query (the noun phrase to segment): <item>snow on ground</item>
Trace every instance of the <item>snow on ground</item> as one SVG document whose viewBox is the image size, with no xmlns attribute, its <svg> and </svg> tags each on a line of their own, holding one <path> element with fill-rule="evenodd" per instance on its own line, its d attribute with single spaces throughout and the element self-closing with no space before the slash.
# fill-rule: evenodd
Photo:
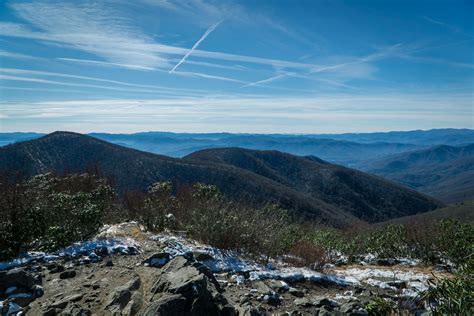
<svg viewBox="0 0 474 316">
<path fill-rule="evenodd" d="M 54 261 L 62 257 L 66 257 L 75 258 L 81 256 L 88 257 L 83 259 L 88 259 L 93 262 L 96 257 L 98 259 L 96 252 L 105 252 L 109 254 L 119 254 L 128 255 L 137 254 L 140 248 L 137 242 L 129 238 L 117 238 L 115 239 L 95 239 L 87 241 L 75 243 L 74 244 L 55 253 L 51 254 L 40 252 L 30 252 L 25 254 L 18 258 L 4 262 L 0 262 L 0 271 L 22 266 L 35 262 L 47 262 Z"/>
<path fill-rule="evenodd" d="M 361 284 L 366 284 L 387 289 L 397 290 L 397 283 L 406 282 L 406 287 L 402 293 L 406 296 L 415 296 L 418 292 L 428 289 L 427 282 L 430 276 L 426 274 L 418 272 L 406 271 L 395 269 L 390 270 L 373 267 L 366 267 L 362 268 L 337 269 L 333 272 L 337 275 Z"/>
<path fill-rule="evenodd" d="M 63 257 L 81 258 L 84 262 L 93 262 L 99 259 L 98 254 L 115 254 L 130 255 L 137 254 L 142 246 L 149 246 L 150 242 L 164 246 L 162 252 L 168 253 L 169 257 L 159 258 L 161 265 L 173 257 L 182 255 L 189 256 L 200 256 L 202 263 L 215 273 L 230 273 L 238 283 L 246 280 L 273 279 L 291 282 L 297 281 L 326 282 L 341 285 L 371 285 L 382 288 L 396 289 L 396 282 L 406 282 L 407 286 L 402 293 L 407 296 L 414 296 L 418 292 L 427 288 L 428 274 L 409 272 L 398 270 L 389 270 L 366 265 L 360 268 L 336 269 L 330 274 L 317 272 L 306 268 L 291 267 L 280 261 L 272 261 L 266 266 L 246 258 L 236 251 L 229 251 L 203 245 L 183 237 L 169 234 L 152 235 L 136 222 L 130 222 L 115 225 L 106 225 L 93 240 L 76 243 L 53 254 L 49 254 L 38 252 L 32 252 L 8 262 L 0 262 L 0 271 L 34 262 L 44 262 L 53 261 Z M 403 264 L 411 266 L 417 262 L 408 260 L 398 259 Z M 366 262 L 375 260 L 375 256 L 368 256 Z"/>
</svg>

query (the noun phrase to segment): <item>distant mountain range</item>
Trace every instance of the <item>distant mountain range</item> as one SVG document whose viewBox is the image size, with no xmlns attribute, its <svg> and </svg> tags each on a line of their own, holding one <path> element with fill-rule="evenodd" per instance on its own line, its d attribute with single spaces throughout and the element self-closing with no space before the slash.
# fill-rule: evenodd
<svg viewBox="0 0 474 316">
<path fill-rule="evenodd" d="M 361 221 L 376 222 L 427 211 L 440 207 L 442 203 L 410 189 L 365 173 L 330 163 L 314 157 L 301 157 L 275 151 L 260 151 L 237 148 L 211 149 L 196 152 L 181 159 L 144 152 L 124 147 L 88 136 L 69 132 L 56 132 L 40 138 L 0 147 L 0 173 L 18 173 L 29 176 L 50 171 L 59 172 L 79 172 L 91 167 L 97 166 L 103 174 L 110 178 L 119 192 L 131 190 L 144 190 L 155 181 L 171 181 L 176 185 L 189 185 L 199 182 L 217 185 L 228 197 L 239 200 L 244 199 L 255 205 L 261 205 L 271 202 L 277 203 L 286 208 L 294 210 L 297 214 L 336 226 L 344 226 Z"/>
<path fill-rule="evenodd" d="M 390 155 L 427 148 L 434 145 L 458 145 L 474 143 L 474 130 L 464 129 L 436 129 L 427 131 L 390 132 L 382 133 L 325 134 L 290 135 L 282 134 L 247 134 L 213 133 L 194 134 L 188 133 L 150 132 L 127 134 L 90 133 L 91 136 L 124 146 L 145 151 L 175 157 L 181 157 L 202 149 L 230 147 L 236 147 L 261 150 L 277 150 L 303 156 L 312 155 L 331 162 L 358 168 L 366 166 L 368 159 L 379 158 Z M 45 135 L 32 133 L 0 133 L 0 146 L 18 141 L 36 138 Z"/>
<path fill-rule="evenodd" d="M 186 133 L 152 132 L 125 134 L 91 133 L 90 136 L 127 147 L 172 157 L 182 157 L 204 149 L 219 148 L 242 148 L 260 150 L 275 150 L 301 156 L 313 157 L 378 175 L 405 185 L 449 203 L 464 200 L 474 199 L 474 189 L 472 173 L 474 154 L 461 148 L 471 148 L 469 144 L 474 144 L 474 129 L 435 129 L 426 131 L 389 132 L 377 133 L 322 134 L 293 135 L 279 134 Z M 0 133 L 0 145 L 37 138 L 45 135 L 36 133 Z"/>
<path fill-rule="evenodd" d="M 463 146 L 453 146 L 441 145 L 422 150 L 400 154 L 373 161 L 366 170 L 370 172 L 401 183 L 420 191 L 447 202 L 452 202 L 466 200 L 474 200 L 474 144 L 470 144 Z"/>
</svg>

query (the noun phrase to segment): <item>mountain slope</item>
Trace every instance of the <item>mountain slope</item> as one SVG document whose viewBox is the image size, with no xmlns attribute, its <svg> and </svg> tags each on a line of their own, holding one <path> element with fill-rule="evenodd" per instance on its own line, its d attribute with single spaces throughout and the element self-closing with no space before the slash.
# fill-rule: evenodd
<svg viewBox="0 0 474 316">
<path fill-rule="evenodd" d="M 295 156 L 275 151 L 258 151 L 235 148 L 225 148 L 223 149 L 210 149 L 194 153 L 185 157 L 185 161 L 196 161 L 211 164 L 225 164 L 258 174 L 289 187 L 293 188 L 299 192 L 330 204 L 336 204 L 342 209 L 366 221 L 380 220 L 387 215 L 392 218 L 400 216 L 404 211 L 412 214 L 417 213 L 422 206 L 430 199 L 415 192 L 386 181 L 380 178 L 368 175 L 358 171 L 319 160 L 313 157 L 309 158 Z"/>
<path fill-rule="evenodd" d="M 199 182 L 217 185 L 228 196 L 235 199 L 243 198 L 259 205 L 271 202 L 279 202 L 284 208 L 292 209 L 304 216 L 315 218 L 334 226 L 345 226 L 359 219 L 373 222 L 430 210 L 440 205 L 438 202 L 415 192 L 357 171 L 277 152 L 262 152 L 246 150 L 238 150 L 251 156 L 268 155 L 274 163 L 260 168 L 246 168 L 224 161 L 204 161 L 194 156 L 183 159 L 172 158 L 135 150 L 113 144 L 89 136 L 66 132 L 55 132 L 39 139 L 18 143 L 0 148 L 0 173 L 22 173 L 26 176 L 52 171 L 59 172 L 75 172 L 82 171 L 97 165 L 101 173 L 111 178 L 120 193 L 129 190 L 144 190 L 155 181 L 171 181 L 178 185 L 189 185 Z M 330 177 L 323 177 L 331 182 L 317 180 L 329 171 Z M 280 170 L 274 172 L 275 164 L 281 163 Z"/>
<path fill-rule="evenodd" d="M 220 133 L 181 133 L 159 132 L 147 132 L 127 134 L 92 133 L 88 135 L 110 142 L 136 149 L 174 157 L 182 157 L 196 151 L 211 148 L 234 147 L 262 150 L 277 150 L 303 156 L 312 155 L 336 163 L 351 167 L 364 168 L 370 163 L 370 159 L 380 159 L 385 156 L 411 151 L 425 149 L 434 145 L 446 144 L 451 146 L 474 143 L 474 130 L 464 129 L 435 129 L 426 131 L 419 131 L 367 133 L 331 134 L 314 134 L 294 135 L 272 134 L 242 134 Z M 15 142 L 43 136 L 41 134 L 29 133 L 0 133 L 0 146 Z"/>
<path fill-rule="evenodd" d="M 377 132 L 367 133 L 356 133 L 334 134 L 325 134 L 317 135 L 318 138 L 324 138 L 338 140 L 343 140 L 363 143 L 384 142 L 397 143 L 412 144 L 424 146 L 443 145 L 449 145 L 453 146 L 466 144 L 474 142 L 474 129 L 458 129 L 446 128 L 444 129 L 418 130 L 406 131 Z"/>
<path fill-rule="evenodd" d="M 181 157 L 200 150 L 212 148 L 235 147 L 260 150 L 277 150 L 296 155 L 313 155 L 329 161 L 350 166 L 356 165 L 368 157 L 379 157 L 419 149 L 420 146 L 408 144 L 381 142 L 369 143 L 360 143 L 342 140 L 321 139 L 308 135 L 288 135 L 228 134 L 184 134 L 160 133 L 114 134 L 94 133 L 90 135 L 104 140 L 132 148 L 175 157 Z"/>
<path fill-rule="evenodd" d="M 401 183 L 414 188 L 429 195 L 434 196 L 446 202 L 453 202 L 474 199 L 474 144 L 456 147 L 443 145 L 437 146 L 428 149 L 391 156 L 374 162 L 367 171 Z"/>
<path fill-rule="evenodd" d="M 401 217 L 384 222 L 378 223 L 376 225 L 395 224 L 418 223 L 425 223 L 429 221 L 436 221 L 444 219 L 452 219 L 457 220 L 464 223 L 474 224 L 474 201 L 467 201 L 463 202 L 448 205 L 448 206 L 431 211 L 414 215 Z"/>
</svg>

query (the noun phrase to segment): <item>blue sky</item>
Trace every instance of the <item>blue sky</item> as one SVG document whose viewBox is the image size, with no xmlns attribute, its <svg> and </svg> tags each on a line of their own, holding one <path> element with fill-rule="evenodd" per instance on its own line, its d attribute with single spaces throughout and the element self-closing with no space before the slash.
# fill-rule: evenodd
<svg viewBox="0 0 474 316">
<path fill-rule="evenodd" d="M 34 1 L 8 0 L 0 2 L 0 131 L 30 131 L 49 132 L 57 130 L 121 132 L 125 133 L 151 130 L 189 132 L 329 133 L 424 129 L 447 127 L 473 128 L 474 48 L 474 1 L 468 1 L 243 1 L 173 0 Z"/>
</svg>

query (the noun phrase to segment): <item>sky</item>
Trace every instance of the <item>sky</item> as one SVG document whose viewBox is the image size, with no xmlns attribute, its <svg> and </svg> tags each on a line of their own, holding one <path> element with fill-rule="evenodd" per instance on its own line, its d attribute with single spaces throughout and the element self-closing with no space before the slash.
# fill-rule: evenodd
<svg viewBox="0 0 474 316">
<path fill-rule="evenodd" d="M 57 130 L 124 133 L 144 131 L 272 133 L 333 133 L 448 128 L 474 128 L 474 1 L 399 1 L 363 0 L 344 1 L 256 0 L 249 1 L 207 0 L 168 0 L 36 1 L 0 0 L 0 132 L 20 131 L 51 132 Z"/>
</svg>

